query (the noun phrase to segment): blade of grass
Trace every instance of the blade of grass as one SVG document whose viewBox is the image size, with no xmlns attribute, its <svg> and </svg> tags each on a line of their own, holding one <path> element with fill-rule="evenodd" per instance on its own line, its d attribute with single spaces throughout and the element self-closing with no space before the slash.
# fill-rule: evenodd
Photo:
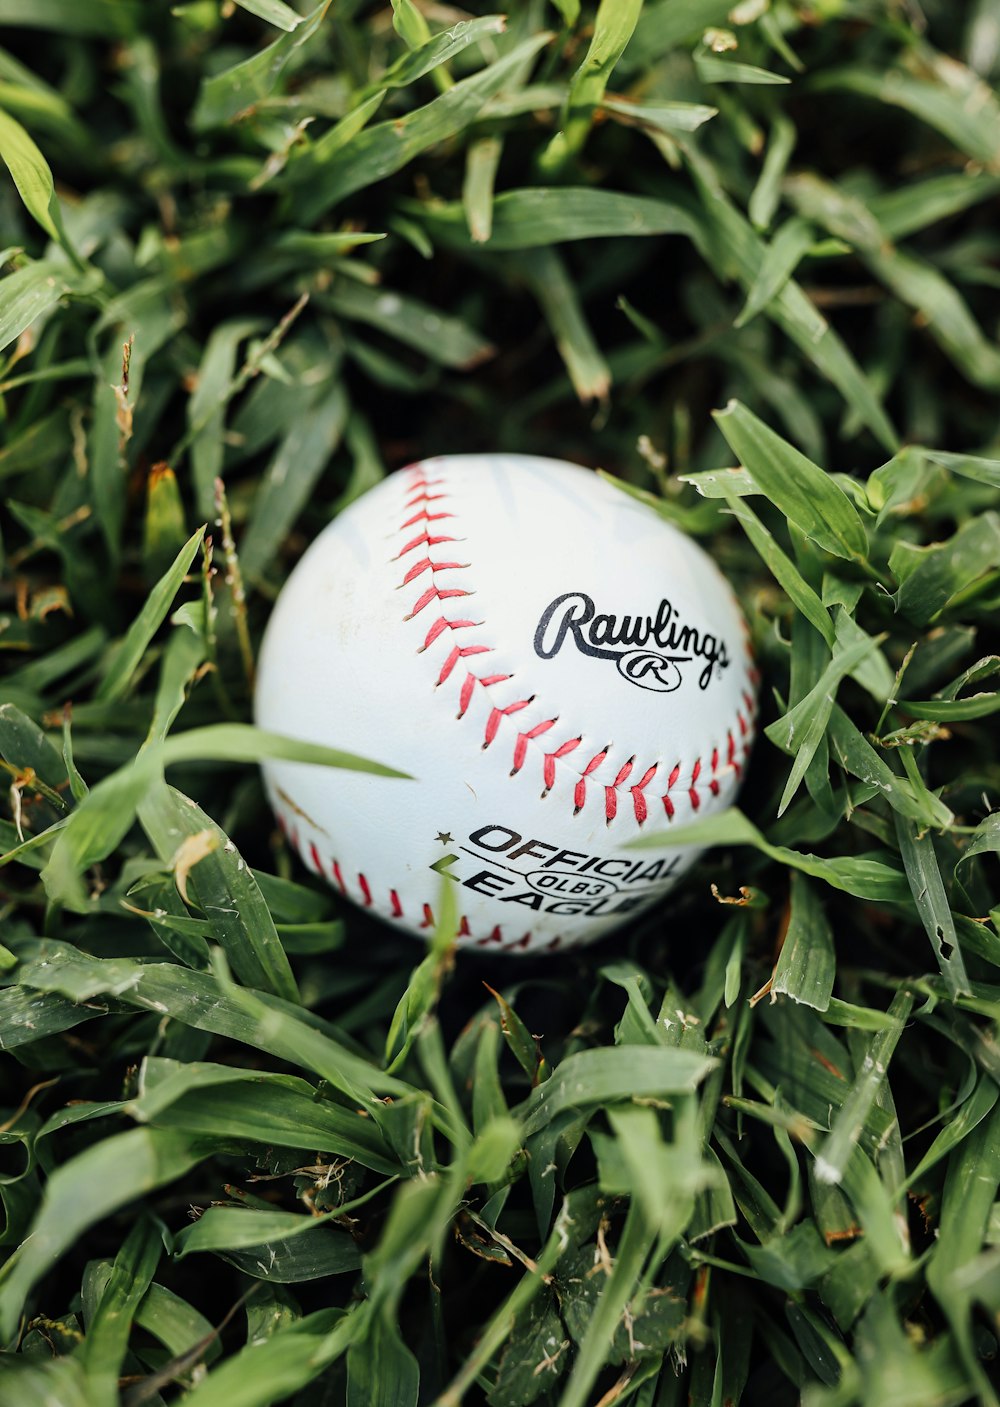
<svg viewBox="0 0 1000 1407">
<path fill-rule="evenodd" d="M 34 1221 L 30 1236 L 0 1270 L 0 1331 L 7 1340 L 16 1332 L 24 1305 L 35 1284 L 90 1226 L 140 1195 L 176 1180 L 212 1152 L 212 1139 L 195 1139 L 167 1130 L 135 1129 L 105 1138 L 54 1169 L 48 1177 L 43 1200 Z"/>
<path fill-rule="evenodd" d="M 153 1221 L 143 1218 L 135 1224 L 119 1250 L 93 1316 L 88 1322 L 87 1331 L 80 1354 L 95 1407 L 118 1407 L 118 1383 L 134 1318 L 154 1276 L 163 1251 L 163 1241 L 160 1229 Z"/>
<path fill-rule="evenodd" d="M 913 1007 L 913 996 L 902 991 L 895 995 L 889 1009 L 890 1025 L 874 1034 L 856 1079 L 847 1094 L 835 1118 L 829 1134 L 816 1151 L 816 1175 L 821 1182 L 837 1184 L 843 1180 L 849 1159 L 857 1143 L 880 1088 L 886 1078 L 888 1066 Z"/>
<path fill-rule="evenodd" d="M 155 633 L 165 618 L 183 582 L 204 538 L 205 527 L 201 527 L 191 536 L 177 555 L 174 561 L 151 591 L 142 609 L 113 655 L 97 691 L 97 699 L 109 702 L 119 699 L 127 692 L 131 679 Z"/>
<path fill-rule="evenodd" d="M 467 127 L 490 97 L 494 96 L 523 64 L 551 41 L 549 33 L 534 34 L 491 65 L 454 86 L 431 103 L 407 113 L 399 119 L 364 129 L 321 167 L 322 181 L 292 195 L 296 217 L 308 226 L 342 199 L 395 173 L 425 149 L 450 138 Z"/>
<path fill-rule="evenodd" d="M 571 81 L 559 130 L 539 157 L 540 170 L 548 172 L 557 171 L 582 149 L 591 126 L 594 110 L 603 97 L 607 84 L 633 33 L 642 10 L 642 0 L 600 0 L 588 51 Z"/>
<path fill-rule="evenodd" d="M 192 127 L 200 132 L 232 122 L 269 95 L 290 60 L 316 34 L 326 15 L 331 0 L 322 0 L 307 15 L 298 17 L 301 22 L 270 45 L 243 61 L 203 80 L 191 118 Z"/>
<path fill-rule="evenodd" d="M 854 503 L 832 478 L 771 430 L 745 407 L 734 401 L 713 416 L 717 425 L 760 489 L 803 532 L 826 551 L 849 560 L 866 560 L 868 551 L 866 531 Z"/>
<path fill-rule="evenodd" d="M 772 993 L 782 994 L 822 1012 L 829 1009 L 836 972 L 836 961 L 832 929 L 823 907 L 812 888 L 794 871 L 791 877 L 789 920 L 771 984 Z"/>
<path fill-rule="evenodd" d="M 953 916 L 948 901 L 931 837 L 925 833 L 920 833 L 913 822 L 896 812 L 895 819 L 896 831 L 903 861 L 912 892 L 914 904 L 933 947 L 941 973 L 953 998 L 971 993 Z"/>
</svg>

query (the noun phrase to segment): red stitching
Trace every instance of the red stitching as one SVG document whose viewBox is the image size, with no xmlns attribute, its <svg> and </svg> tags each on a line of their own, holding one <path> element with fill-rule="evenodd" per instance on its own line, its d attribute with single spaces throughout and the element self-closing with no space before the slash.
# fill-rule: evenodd
<svg viewBox="0 0 1000 1407">
<path fill-rule="evenodd" d="M 530 930 L 520 938 L 503 944 L 503 950 L 508 951 L 518 949 L 526 949 L 530 944 L 532 934 Z"/>
<path fill-rule="evenodd" d="M 421 521 L 439 521 L 452 518 L 456 515 L 449 512 L 430 513 L 425 509 L 421 509 L 401 525 L 400 532 L 412 526 Z"/>
<path fill-rule="evenodd" d="M 459 711 L 457 716 L 460 720 L 467 710 L 478 679 L 473 674 L 467 673 L 460 692 Z"/>
<path fill-rule="evenodd" d="M 527 751 L 528 742 L 534 740 L 555 725 L 558 720 L 554 718 L 542 722 L 524 733 L 519 733 L 515 746 L 512 767 L 510 772 L 511 776 L 515 775 L 523 765 Z"/>
<path fill-rule="evenodd" d="M 610 747 L 606 747 L 594 756 L 581 773 L 574 790 L 574 815 L 579 814 L 585 804 L 587 788 L 585 778 L 591 774 L 604 760 L 608 753 Z"/>
<path fill-rule="evenodd" d="M 429 648 L 445 629 L 457 630 L 481 625 L 483 623 L 466 619 L 456 620 L 450 620 L 444 617 L 439 617 L 437 621 L 431 626 L 423 644 L 418 652 L 422 652 Z"/>
<path fill-rule="evenodd" d="M 424 531 L 407 543 L 392 560 L 396 561 L 422 545 L 426 545 L 428 548 L 449 542 L 456 542 L 461 540 L 452 536 L 440 535 L 436 536 Z"/>
<path fill-rule="evenodd" d="M 304 842 L 295 826 L 282 811 L 275 811 L 278 826 L 306 863 L 306 854 L 320 874 L 331 874 L 340 892 L 346 897 L 351 897 L 339 860 L 335 858 L 324 861 L 314 840 Z M 495 925 L 488 935 L 477 939 L 473 936 L 467 916 L 461 915 L 456 933 L 456 938 L 468 938 L 479 946 L 497 945 L 504 949 L 525 948 L 531 945 L 531 931 L 515 939 L 505 940 L 500 925 Z M 366 875 L 358 872 L 357 882 L 362 907 L 379 909 L 383 907 L 377 898 Z M 392 887 L 388 892 L 387 908 L 391 917 L 397 919 L 404 918 L 404 910 L 398 891 Z M 431 904 L 425 903 L 421 905 L 421 929 L 430 929 L 436 924 Z M 550 941 L 546 946 L 550 949 L 558 947 L 563 940 L 559 937 Z"/>
<path fill-rule="evenodd" d="M 688 794 L 689 800 L 691 805 L 694 810 L 698 809 L 700 805 L 700 799 L 697 789 L 697 783 L 701 770 L 701 758 L 696 760 L 692 770 Z"/>
<path fill-rule="evenodd" d="M 451 598 L 468 596 L 474 594 L 469 591 L 456 588 L 451 588 L 442 590 L 432 585 L 421 596 L 410 613 L 404 617 L 404 622 L 412 619 L 435 599 L 440 600 Z"/>
<path fill-rule="evenodd" d="M 515 702 L 502 708 L 494 707 L 491 711 L 486 725 L 483 748 L 487 747 L 494 739 L 503 718 L 519 711 L 528 706 L 533 701 L 532 697 Z"/>
<path fill-rule="evenodd" d="M 645 788 L 652 779 L 658 768 L 658 764 L 654 763 L 641 778 L 639 782 L 630 788 L 636 819 L 640 825 L 648 818 L 648 807 L 646 799 L 643 793 Z"/>
<path fill-rule="evenodd" d="M 405 586 L 417 577 L 428 571 L 435 573 L 442 571 L 466 568 L 471 564 L 451 561 L 436 563 L 429 558 L 425 558 L 408 570 L 401 584 Z"/>
<path fill-rule="evenodd" d="M 411 481 L 407 491 L 406 509 L 414 510 L 401 527 L 400 532 L 422 523 L 422 532 L 406 542 L 394 561 L 424 545 L 426 554 L 407 570 L 400 585 L 404 587 L 429 572 L 433 583 L 423 591 L 404 620 L 411 620 L 432 602 L 474 594 L 467 589 L 437 586 L 436 574 L 470 569 L 469 562 L 437 561 L 430 555 L 433 548 L 462 538 L 432 533 L 429 523 L 459 516 L 445 509 L 432 512 L 429 505 L 440 503 L 448 497 L 445 477 L 429 478 L 423 465 L 408 466 Z M 726 732 L 724 763 L 720 762 L 720 748 L 716 745 L 708 756 L 695 759 L 685 791 L 692 811 L 700 809 L 703 790 L 719 796 L 724 773 L 738 779 L 743 774 L 733 730 Z M 649 816 L 649 802 L 645 792 L 662 765 L 658 761 L 647 767 L 637 782 L 633 776 L 636 760 L 633 755 L 618 771 L 613 781 L 600 783 L 608 825 L 619 815 L 619 797 L 627 788 L 636 822 L 641 826 Z M 509 775 L 517 775 L 526 765 L 530 744 L 549 732 L 559 719 L 555 718 L 516 732 Z M 492 701 L 484 728 L 483 748 L 489 747 L 498 737 L 504 721 L 534 702 L 534 695 L 503 706 Z M 510 674 L 481 675 L 467 668 L 460 686 L 457 717 L 463 718 L 470 706 L 478 683 L 487 689 L 510 679 Z M 543 797 L 555 786 L 557 761 L 581 746 L 582 738 L 577 735 L 550 751 L 541 746 Z M 457 645 L 453 643 L 438 672 L 437 687 L 447 683 L 461 661 L 478 654 L 494 653 L 494 647 L 483 644 Z M 428 630 L 418 652 L 426 651 L 448 632 L 479 628 L 484 623 L 467 618 L 453 619 L 441 614 Z M 605 762 L 611 751 L 610 745 L 594 755 L 578 775 L 573 790 L 574 816 L 584 808 L 588 793 L 587 779 Z M 748 755 L 756 704 L 749 691 L 742 690 L 743 709 L 737 711 L 736 720 L 744 758 Z M 661 799 L 668 821 L 676 815 L 676 802 L 670 794 L 682 776 L 679 762 L 671 770 Z M 758 675 L 750 653 L 746 676 L 752 685 Z"/>
<path fill-rule="evenodd" d="M 492 652 L 492 647 L 484 645 L 473 645 L 464 647 L 454 647 L 445 662 L 436 681 L 438 686 L 445 682 L 460 659 L 472 655 Z"/>
</svg>

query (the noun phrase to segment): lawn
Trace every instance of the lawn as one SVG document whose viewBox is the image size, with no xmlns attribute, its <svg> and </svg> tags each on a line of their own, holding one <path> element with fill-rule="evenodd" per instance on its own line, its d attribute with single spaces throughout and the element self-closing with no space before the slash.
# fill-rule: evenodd
<svg viewBox="0 0 1000 1407">
<path fill-rule="evenodd" d="M 994 0 L 515 0 L 506 15 L 421 0 L 0 1 L 0 513 L 0 1407 L 473 1407 L 737 1407 L 926 1407 L 1000 1400 L 1000 1043 L 1000 414 L 1000 22 Z M 598 945 L 545 958 L 456 951 L 445 915 L 427 949 L 348 904 L 304 868 L 268 811 L 257 762 L 290 746 L 251 727 L 255 659 L 273 601 L 306 547 L 335 514 L 393 470 L 428 455 L 497 450 L 550 455 L 603 471 L 710 550 L 742 600 L 761 674 L 759 731 L 738 807 L 686 827 L 685 840 L 712 846 L 667 901 Z"/>
</svg>

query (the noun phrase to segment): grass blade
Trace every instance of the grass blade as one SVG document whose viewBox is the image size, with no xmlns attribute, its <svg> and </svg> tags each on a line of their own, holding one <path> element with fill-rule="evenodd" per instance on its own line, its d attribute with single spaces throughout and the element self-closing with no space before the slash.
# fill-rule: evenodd
<svg viewBox="0 0 1000 1407">
<path fill-rule="evenodd" d="M 194 1139 L 168 1130 L 134 1129 L 100 1141 L 55 1169 L 47 1180 L 44 1197 L 34 1221 L 30 1237 L 0 1271 L 0 1331 L 7 1340 L 16 1332 L 23 1306 L 35 1284 L 92 1224 L 143 1194 L 176 1180 L 212 1151 L 212 1139 Z"/>
<path fill-rule="evenodd" d="M 827 551 L 849 560 L 867 558 L 868 545 L 864 525 L 852 501 L 830 476 L 772 431 L 745 407 L 732 401 L 724 411 L 714 414 L 717 424 L 761 491 L 804 533 Z"/>
<path fill-rule="evenodd" d="M 953 916 L 949 905 L 931 837 L 925 833 L 921 834 L 913 822 L 896 812 L 895 821 L 901 853 L 917 911 L 930 940 L 948 989 L 953 996 L 966 995 L 971 991 Z"/>
<path fill-rule="evenodd" d="M 119 1379 L 134 1318 L 154 1276 L 163 1251 L 163 1242 L 160 1230 L 153 1221 L 144 1218 L 137 1222 L 124 1242 L 115 1260 L 93 1316 L 87 1324 L 87 1333 L 81 1349 L 81 1358 L 95 1407 L 117 1407 Z"/>
<path fill-rule="evenodd" d="M 127 692 L 131 679 L 155 633 L 165 618 L 204 538 L 205 530 L 203 526 L 191 536 L 177 555 L 174 561 L 150 593 L 144 606 L 115 652 L 98 689 L 97 698 L 109 702 L 119 699 Z"/>
<path fill-rule="evenodd" d="M 545 33 L 532 36 L 488 67 L 458 83 L 429 104 L 406 114 L 400 119 L 362 130 L 322 167 L 322 184 L 295 196 L 297 217 L 309 225 L 345 197 L 393 174 L 428 147 L 444 141 L 464 129 L 486 103 L 530 59 L 550 41 L 551 36 Z"/>
</svg>

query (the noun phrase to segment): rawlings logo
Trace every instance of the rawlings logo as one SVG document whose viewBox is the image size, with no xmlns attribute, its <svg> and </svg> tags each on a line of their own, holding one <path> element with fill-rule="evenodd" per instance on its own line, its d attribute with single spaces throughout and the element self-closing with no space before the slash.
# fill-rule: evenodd
<svg viewBox="0 0 1000 1407">
<path fill-rule="evenodd" d="M 707 689 L 717 665 L 721 673 L 730 663 L 725 643 L 712 634 L 681 623 L 674 606 L 665 598 L 660 601 L 655 616 L 597 614 L 593 599 L 583 592 L 568 592 L 554 599 L 542 614 L 534 636 L 534 649 L 540 658 L 553 659 L 570 637 L 581 654 L 614 661 L 622 677 L 641 688 L 658 692 L 673 692 L 683 683 L 680 666 L 698 659 L 704 663 L 697 680 L 700 690 Z M 657 649 L 646 648 L 652 643 Z"/>
</svg>

